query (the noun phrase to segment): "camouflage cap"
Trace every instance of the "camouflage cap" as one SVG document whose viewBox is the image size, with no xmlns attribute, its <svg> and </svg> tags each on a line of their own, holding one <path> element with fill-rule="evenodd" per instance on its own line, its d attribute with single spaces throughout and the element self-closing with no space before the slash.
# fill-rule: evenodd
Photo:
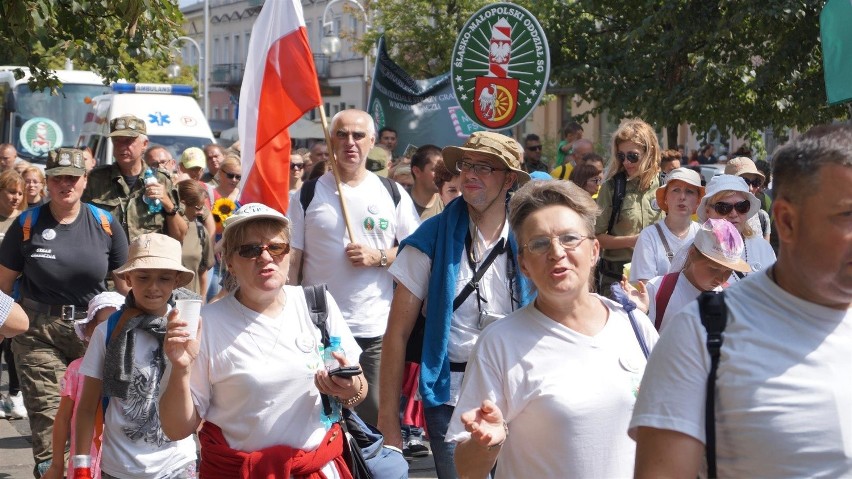
<svg viewBox="0 0 852 479">
<path fill-rule="evenodd" d="M 113 119 L 110 123 L 110 137 L 136 137 L 140 135 L 147 135 L 147 133 L 145 121 L 133 115 L 124 115 Z"/>
<path fill-rule="evenodd" d="M 450 171 L 457 171 L 456 163 L 464 157 L 466 153 L 473 152 L 487 155 L 502 163 L 510 170 L 518 175 L 518 184 L 522 184 L 530 180 L 529 174 L 521 169 L 523 155 L 520 144 L 512 138 L 498 133 L 487 131 L 479 131 L 473 133 L 462 147 L 450 146 L 446 147 L 442 150 L 444 163 Z"/>
<path fill-rule="evenodd" d="M 367 156 L 366 165 L 366 169 L 380 176 L 388 177 L 388 164 L 390 161 L 390 153 L 384 148 L 377 145 L 370 150 Z"/>
<path fill-rule="evenodd" d="M 45 167 L 45 176 L 58 176 L 62 175 L 75 176 L 82 176 L 86 174 L 86 170 L 85 159 L 83 155 L 83 151 L 75 148 L 60 148 L 50 152 Z"/>
</svg>

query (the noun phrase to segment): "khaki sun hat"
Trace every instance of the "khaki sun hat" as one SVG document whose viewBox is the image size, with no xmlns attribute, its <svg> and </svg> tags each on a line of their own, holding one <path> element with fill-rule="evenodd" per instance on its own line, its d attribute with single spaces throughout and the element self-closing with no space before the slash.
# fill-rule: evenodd
<svg viewBox="0 0 852 479">
<path fill-rule="evenodd" d="M 765 182 L 765 175 L 757 169 L 755 164 L 750 158 L 740 156 L 732 159 L 728 161 L 725 167 L 724 173 L 730 175 L 741 176 L 744 174 L 753 174 L 761 177 Z"/>
<path fill-rule="evenodd" d="M 530 180 L 530 175 L 521 169 L 523 154 L 519 143 L 512 138 L 498 133 L 486 131 L 479 131 L 473 133 L 462 147 L 451 146 L 445 147 L 442 151 L 444 163 L 450 171 L 457 171 L 457 162 L 463 158 L 466 153 L 474 153 L 485 154 L 502 163 L 510 170 L 518 174 L 518 184 L 523 184 Z"/>
<path fill-rule="evenodd" d="M 195 147 L 189 147 L 182 152 L 180 163 L 187 170 L 194 168 L 206 168 L 206 157 L 204 152 L 201 148 Z"/>
<path fill-rule="evenodd" d="M 145 121 L 133 115 L 124 115 L 113 119 L 110 123 L 110 137 L 136 137 L 140 135 L 146 135 L 147 133 Z"/>
<path fill-rule="evenodd" d="M 178 241 L 168 236 L 157 233 L 149 233 L 138 236 L 129 246 L 128 259 L 127 263 L 115 271 L 116 275 L 123 279 L 128 272 L 139 269 L 152 269 L 171 270 L 178 272 L 176 287 L 184 286 L 193 280 L 195 273 L 182 265 L 182 246 Z"/>
<path fill-rule="evenodd" d="M 751 266 L 741 258 L 745 248 L 741 235 L 733 224 L 723 219 L 708 219 L 701 226 L 694 239 L 693 245 L 706 257 L 723 266 L 739 272 L 747 273 L 752 272 Z"/>
<path fill-rule="evenodd" d="M 60 148 L 50 152 L 45 167 L 45 176 L 59 176 L 63 175 L 72 176 L 84 176 L 86 172 L 85 160 L 83 155 L 83 151 L 75 148 Z"/>
<path fill-rule="evenodd" d="M 701 184 L 701 178 L 699 173 L 689 168 L 676 168 L 669 172 L 666 177 L 666 183 L 655 191 L 658 207 L 668 213 L 668 207 L 665 202 L 665 196 L 669 185 L 674 181 L 681 181 L 698 188 L 698 198 L 702 198 L 705 193 L 705 189 Z"/>
</svg>

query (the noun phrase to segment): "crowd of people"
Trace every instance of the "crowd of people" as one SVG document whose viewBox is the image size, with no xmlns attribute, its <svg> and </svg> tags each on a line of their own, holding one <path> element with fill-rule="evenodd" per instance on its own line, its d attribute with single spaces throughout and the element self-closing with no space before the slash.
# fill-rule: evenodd
<svg viewBox="0 0 852 479">
<path fill-rule="evenodd" d="M 93 168 L 84 150 L 62 148 L 50 153 L 45 170 L 4 160 L 7 145 L 0 149 L 0 328 L 11 379 L 4 414 L 31 421 L 36 478 L 351 477 L 341 427 L 328 411 L 350 409 L 382 432 L 385 444 L 409 459 L 432 455 L 438 477 L 697 477 L 705 467 L 721 476 L 787 477 L 848 475 L 852 470 L 847 437 L 852 397 L 844 369 L 852 326 L 852 127 L 836 125 L 815 128 L 774 153 L 770 172 L 742 151 L 708 182 L 680 150 L 662 150 L 653 127 L 639 119 L 624 120 L 613 134 L 606 157 L 576 123 L 566 125 L 552 165 L 544 158 L 541 138 L 531 133 L 520 141 L 495 132 L 475 132 L 460 146 L 423 145 L 398 155 L 398 134 L 391 126 L 378 130 L 368 112 L 344 109 L 330 120 L 330 144 L 320 141 L 290 154 L 289 211 L 281 212 L 258 203 L 239 204 L 242 167 L 238 148 L 189 148 L 176 159 L 163 146 L 149 145 L 144 120 L 128 115 L 110 123 L 115 162 Z M 319 330 L 305 285 L 326 285 L 327 331 Z M 723 297 L 723 337 L 710 334 L 703 302 Z M 200 325 L 190 332 L 175 303 L 187 299 L 203 302 Z M 697 163 L 717 162 L 712 148 L 701 149 Z M 330 374 L 328 368 L 358 366 L 349 376 Z M 713 356 L 711 336 L 721 343 L 721 363 Z M 323 347 L 330 335 L 335 352 Z M 708 375 L 719 380 L 708 390 Z"/>
</svg>

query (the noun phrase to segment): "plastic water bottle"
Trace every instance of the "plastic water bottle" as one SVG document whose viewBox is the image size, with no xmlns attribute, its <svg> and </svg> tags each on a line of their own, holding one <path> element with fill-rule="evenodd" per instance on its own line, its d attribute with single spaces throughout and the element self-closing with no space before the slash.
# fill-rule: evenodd
<svg viewBox="0 0 852 479">
<path fill-rule="evenodd" d="M 161 212 L 163 207 L 161 201 L 158 199 L 152 199 L 147 196 L 143 195 L 143 200 L 148 207 L 149 214 L 156 214 Z M 154 173 L 151 168 L 146 168 L 144 175 L 144 182 L 145 186 L 159 183 Z"/>
<path fill-rule="evenodd" d="M 73 475 L 74 479 L 92 479 L 91 461 L 91 456 L 87 455 L 74 455 L 72 457 Z"/>
<path fill-rule="evenodd" d="M 331 370 L 339 367 L 339 363 L 332 353 L 337 352 L 344 353 L 340 345 L 341 339 L 339 336 L 330 336 L 329 341 L 329 346 L 323 349 L 323 359 L 326 370 Z M 326 416 L 324 408 L 321 419 L 323 424 L 328 431 L 334 423 L 339 422 L 341 418 L 342 406 L 333 396 L 328 396 L 331 408 L 331 413 Z"/>
</svg>

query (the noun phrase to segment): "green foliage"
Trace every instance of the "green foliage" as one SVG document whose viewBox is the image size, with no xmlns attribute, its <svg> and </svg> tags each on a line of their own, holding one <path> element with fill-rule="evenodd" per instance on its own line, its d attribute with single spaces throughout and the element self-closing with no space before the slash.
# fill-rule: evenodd
<svg viewBox="0 0 852 479">
<path fill-rule="evenodd" d="M 144 76 L 143 72 L 164 69 L 171 61 L 172 50 L 168 48 L 169 42 L 179 35 L 182 16 L 176 0 L 3 0 L 0 5 L 0 63 L 28 66 L 32 72 L 31 86 L 38 88 L 54 88 L 59 82 L 48 70 L 61 67 L 66 57 L 72 59 L 77 67 L 91 69 L 111 81 L 123 78 L 134 82 Z"/>
<path fill-rule="evenodd" d="M 733 130 L 738 136 L 770 126 L 777 131 L 786 126 L 802 128 L 848 116 L 844 107 L 827 107 L 819 39 L 819 15 L 823 0 L 518 0 L 518 4 L 533 12 L 547 32 L 551 55 L 551 80 L 574 90 L 584 100 L 596 102 L 598 107 L 579 117 L 578 121 L 608 110 L 614 117 L 641 117 L 660 128 L 686 122 L 693 125 L 693 131 L 706 132 L 715 124 L 721 131 Z M 487 3 L 480 0 L 372 0 L 367 4 L 373 17 L 373 33 L 359 45 L 362 52 L 368 51 L 383 31 L 394 59 L 415 77 L 425 78 L 449 71 L 451 50 L 458 32 L 470 15 Z"/>
</svg>

